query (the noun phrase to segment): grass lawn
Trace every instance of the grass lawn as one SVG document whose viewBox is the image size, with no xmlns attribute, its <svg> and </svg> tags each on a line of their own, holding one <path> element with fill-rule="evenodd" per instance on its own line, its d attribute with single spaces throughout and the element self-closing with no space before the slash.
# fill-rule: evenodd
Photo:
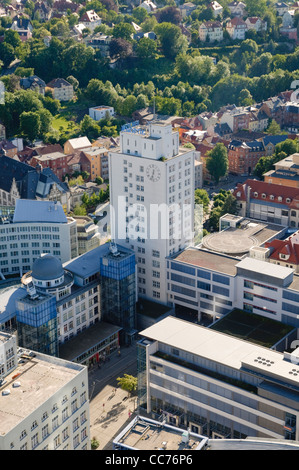
<svg viewBox="0 0 299 470">
<path fill-rule="evenodd" d="M 56 130 L 60 131 L 61 126 L 62 127 L 64 132 L 68 130 L 69 122 L 65 117 L 60 114 L 59 114 L 55 116 L 52 122 L 52 127 Z"/>
</svg>

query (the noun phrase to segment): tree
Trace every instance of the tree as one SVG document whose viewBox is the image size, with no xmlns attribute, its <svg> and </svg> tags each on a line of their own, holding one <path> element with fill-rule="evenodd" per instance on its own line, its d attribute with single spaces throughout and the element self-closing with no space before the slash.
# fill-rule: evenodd
<svg viewBox="0 0 299 470">
<path fill-rule="evenodd" d="M 227 150 L 223 143 L 217 143 L 213 149 L 207 153 L 208 157 L 206 163 L 206 167 L 208 171 L 214 180 L 217 185 L 220 178 L 226 175 L 228 170 L 228 157 Z"/>
<path fill-rule="evenodd" d="M 137 19 L 138 23 L 140 23 L 144 22 L 147 17 L 148 17 L 148 13 L 146 9 L 142 7 L 137 7 L 133 9 L 132 14 L 136 21 Z"/>
<path fill-rule="evenodd" d="M 77 204 L 74 209 L 73 212 L 74 215 L 78 216 L 82 215 L 80 216 L 85 216 L 87 215 L 87 211 L 84 205 L 81 205 Z"/>
<path fill-rule="evenodd" d="M 71 76 L 68 76 L 66 80 L 71 84 L 73 85 L 73 89 L 76 91 L 79 87 L 79 82 L 74 76 L 70 75 Z"/>
<path fill-rule="evenodd" d="M 165 7 L 160 9 L 156 12 L 155 17 L 156 17 L 158 22 L 160 23 L 167 22 L 172 23 L 176 25 L 179 25 L 182 19 L 182 16 L 180 10 L 174 6 L 167 6 Z"/>
<path fill-rule="evenodd" d="M 157 45 L 155 40 L 146 37 L 142 37 L 137 44 L 136 49 L 136 53 L 139 58 L 144 59 L 148 59 L 154 57 L 155 57 L 157 50 Z"/>
<path fill-rule="evenodd" d="M 94 437 L 93 437 L 91 441 L 91 448 L 92 450 L 96 450 L 99 446 L 100 444 L 98 440 Z"/>
<path fill-rule="evenodd" d="M 281 134 L 281 129 L 279 124 L 273 119 L 270 123 L 267 129 L 266 130 L 267 134 L 272 135 L 277 135 Z"/>
<path fill-rule="evenodd" d="M 137 98 L 133 95 L 128 95 L 124 100 L 122 104 L 122 115 L 130 117 L 132 114 L 137 108 Z"/>
<path fill-rule="evenodd" d="M 239 98 L 238 102 L 239 106 L 248 106 L 252 105 L 254 101 L 252 96 L 248 89 L 244 89 L 240 91 Z"/>
<path fill-rule="evenodd" d="M 12 61 L 16 58 L 14 47 L 10 44 L 5 42 L 2 42 L 0 45 L 0 58 L 3 63 L 4 67 L 8 67 Z"/>
<path fill-rule="evenodd" d="M 40 116 L 38 112 L 28 111 L 30 112 L 23 112 L 20 116 L 20 130 L 22 134 L 32 142 L 33 141 L 40 135 L 41 127 L 41 121 Z"/>
<path fill-rule="evenodd" d="M 92 119 L 89 115 L 86 114 L 80 123 L 80 128 L 82 135 L 84 135 L 88 137 L 88 139 L 92 140 L 98 138 L 101 132 L 101 128 L 96 121 Z"/>
<path fill-rule="evenodd" d="M 134 28 L 131 24 L 122 22 L 120 23 L 115 25 L 112 32 L 112 36 L 115 38 L 119 38 L 123 39 L 127 41 L 132 41 L 132 36 L 135 32 Z"/>
<path fill-rule="evenodd" d="M 161 49 L 164 56 L 168 58 L 172 59 L 176 57 L 179 52 L 183 54 L 187 51 L 188 45 L 188 41 L 186 37 L 182 35 L 181 31 L 179 27 L 168 22 L 164 22 L 157 25 L 155 31 L 159 39 L 161 45 Z"/>
<path fill-rule="evenodd" d="M 124 390 L 128 392 L 128 393 L 130 397 L 131 393 L 135 392 L 137 388 L 137 378 L 133 376 L 125 373 L 123 377 L 119 377 L 118 376 L 117 381 L 122 390 Z"/>
<path fill-rule="evenodd" d="M 111 39 L 109 50 L 110 48 L 110 54 L 111 58 L 117 58 L 117 57 L 121 58 L 125 58 L 131 55 L 132 55 L 133 50 L 131 42 L 128 41 L 122 38 L 112 38 L 114 39 Z"/>
<path fill-rule="evenodd" d="M 207 191 L 203 189 L 196 189 L 194 198 L 195 204 L 202 204 L 203 208 L 203 211 L 206 215 L 209 211 L 210 201 L 209 196 Z"/>
</svg>

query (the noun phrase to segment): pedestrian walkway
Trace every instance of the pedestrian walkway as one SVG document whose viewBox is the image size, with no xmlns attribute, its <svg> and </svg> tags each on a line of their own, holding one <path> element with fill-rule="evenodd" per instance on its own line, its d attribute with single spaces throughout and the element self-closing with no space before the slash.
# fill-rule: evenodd
<svg viewBox="0 0 299 470">
<path fill-rule="evenodd" d="M 134 411 L 136 403 L 136 397 L 129 398 L 127 392 L 117 388 L 116 392 L 114 387 L 107 385 L 92 403 L 90 409 L 90 437 L 98 440 L 100 445 L 97 450 L 111 450 L 113 438 L 117 436 L 123 427 L 126 426 L 135 415 Z"/>
<path fill-rule="evenodd" d="M 119 433 L 134 417 L 137 400 L 137 396 L 129 397 L 127 392 L 117 386 L 117 377 L 121 377 L 126 373 L 136 376 L 137 370 L 136 345 L 126 348 L 122 348 L 120 357 L 116 354 L 99 369 L 95 366 L 89 373 L 90 414 L 90 435 L 91 439 L 95 438 L 100 444 L 97 450 L 111 450 L 113 440 Z"/>
</svg>

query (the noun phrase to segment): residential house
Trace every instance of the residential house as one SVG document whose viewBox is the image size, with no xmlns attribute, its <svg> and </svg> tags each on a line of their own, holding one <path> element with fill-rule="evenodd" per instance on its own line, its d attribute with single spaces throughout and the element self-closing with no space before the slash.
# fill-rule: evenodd
<svg viewBox="0 0 299 470">
<path fill-rule="evenodd" d="M 264 181 L 268 183 L 281 185 L 295 188 L 299 188 L 299 153 L 294 153 L 274 164 L 274 169 L 269 171 L 264 174 Z"/>
<path fill-rule="evenodd" d="M 280 106 L 276 107 L 275 113 L 273 113 L 273 119 L 280 125 L 282 129 L 286 129 L 290 132 L 298 132 L 299 124 L 299 103 L 292 101 L 287 101 L 285 102 L 281 102 Z"/>
<path fill-rule="evenodd" d="M 263 142 L 257 141 L 248 142 L 244 142 L 236 140 L 232 140 L 228 146 L 228 152 L 229 172 L 238 175 L 242 176 L 247 175 L 251 175 L 256 165 L 261 157 L 265 155 L 265 151 L 264 147 Z"/>
<path fill-rule="evenodd" d="M 94 10 L 88 10 L 90 11 L 86 11 L 80 18 L 80 20 L 79 22 L 85 26 L 83 27 L 90 29 L 92 32 L 97 26 L 101 25 L 102 21 L 102 20 Z"/>
<path fill-rule="evenodd" d="M 267 22 L 258 17 L 247 17 L 245 21 L 248 30 L 254 30 L 257 32 L 262 32 L 267 30 Z"/>
<path fill-rule="evenodd" d="M 299 188 L 295 188 L 253 179 L 248 179 L 243 183 L 239 183 L 233 193 L 237 200 L 237 204 L 240 215 L 267 222 L 293 227 L 299 227 Z"/>
<path fill-rule="evenodd" d="M 58 0 L 53 2 L 53 16 L 56 17 L 62 17 L 66 15 L 67 15 L 67 11 L 70 9 L 71 13 L 76 13 L 79 9 L 79 8 L 78 4 L 69 0 Z"/>
<path fill-rule="evenodd" d="M 141 31 L 138 31 L 133 35 L 133 39 L 137 41 L 138 41 L 143 38 L 147 38 L 155 40 L 157 39 L 157 35 L 152 31 L 145 33 Z M 182 30 L 182 25 L 179 25 L 180 29 Z M 183 31 L 182 32 L 183 34 Z"/>
<path fill-rule="evenodd" d="M 248 124 L 248 129 L 253 132 L 262 132 L 267 128 L 269 121 L 269 119 L 266 113 L 255 108 L 252 108 L 252 111 L 249 107 L 250 116 L 249 125 Z"/>
<path fill-rule="evenodd" d="M 223 39 L 223 30 L 222 23 L 217 21 L 208 21 L 202 23 L 199 28 L 199 37 L 200 41 L 205 42 L 221 42 Z"/>
<path fill-rule="evenodd" d="M 50 90 L 52 94 L 54 99 L 56 99 L 60 101 L 68 101 L 72 99 L 74 95 L 74 92 L 73 85 L 68 82 L 64 79 L 60 78 L 56 78 L 49 82 L 46 86 L 46 88 Z"/>
<path fill-rule="evenodd" d="M 282 16 L 282 27 L 284 28 L 288 28 L 293 27 L 294 23 L 294 20 L 295 10 L 287 10 Z"/>
<path fill-rule="evenodd" d="M 157 7 L 155 3 L 150 0 L 144 0 L 139 6 L 143 8 L 145 8 L 148 13 L 152 13 L 156 11 L 157 9 Z"/>
<path fill-rule="evenodd" d="M 245 3 L 236 1 L 232 1 L 227 5 L 230 11 L 232 16 L 242 17 L 246 16 L 246 7 Z"/>
<path fill-rule="evenodd" d="M 197 7 L 197 5 L 191 2 L 187 2 L 181 5 L 178 5 L 178 9 L 180 10 L 182 17 L 183 18 L 184 18 L 190 15 Z"/>
<path fill-rule="evenodd" d="M 233 134 L 232 130 L 226 122 L 222 123 L 216 123 L 215 127 L 214 128 L 214 132 L 224 139 L 231 139 L 231 138 Z"/>
<path fill-rule="evenodd" d="M 74 138 L 69 140 L 65 142 L 64 147 L 64 153 L 69 155 L 75 152 L 76 151 L 84 149 L 89 148 L 91 147 L 91 143 L 88 138 L 84 136 L 85 137 Z"/>
<path fill-rule="evenodd" d="M 89 108 L 89 116 L 96 121 L 98 121 L 105 118 L 108 112 L 109 117 L 113 117 L 115 114 L 114 107 L 102 105 L 98 106 Z"/>
<path fill-rule="evenodd" d="M 45 91 L 46 83 L 36 75 L 33 75 L 33 76 L 20 79 L 20 85 L 22 89 L 35 91 L 38 93 L 45 95 Z"/>
<path fill-rule="evenodd" d="M 34 19 L 37 19 L 42 22 L 45 22 L 50 20 L 52 15 L 52 8 L 45 2 L 37 2 L 34 7 L 33 16 Z"/>
<path fill-rule="evenodd" d="M 297 42 L 298 38 L 297 28 L 295 27 L 290 26 L 288 27 L 282 27 L 279 29 L 280 35 L 284 36 L 285 37 L 289 40 L 292 41 Z"/>
<path fill-rule="evenodd" d="M 249 129 L 249 125 L 251 116 L 251 114 L 246 108 L 242 107 L 235 107 L 234 109 L 227 111 L 223 112 L 219 120 L 220 124 L 226 123 L 229 126 L 233 133 L 234 133 L 241 129 Z"/>
<path fill-rule="evenodd" d="M 29 147 L 27 146 L 21 150 L 18 151 L 18 157 L 21 162 L 30 164 L 31 161 L 34 156 L 40 156 L 57 152 L 63 153 L 63 149 L 61 145 L 59 144 L 50 144 L 48 145 L 41 145 L 33 147 Z"/>
<path fill-rule="evenodd" d="M 209 6 L 211 9 L 213 13 L 214 18 L 218 18 L 217 17 L 222 15 L 223 9 L 223 7 L 216 1 L 212 1 Z"/>
<path fill-rule="evenodd" d="M 216 124 L 218 121 L 218 117 L 216 113 L 210 112 L 203 112 L 197 116 L 198 120 L 200 123 L 203 130 L 205 130 L 212 126 L 216 125 Z"/>
<path fill-rule="evenodd" d="M 0 152 L 8 157 L 18 159 L 17 156 L 18 149 L 16 145 L 14 145 L 11 141 L 7 140 L 1 140 L 0 143 Z"/>
<path fill-rule="evenodd" d="M 33 25 L 32 24 L 30 20 L 30 19 L 22 17 L 15 17 L 11 26 L 10 29 L 17 32 L 19 35 L 22 42 L 24 42 L 31 38 L 32 38 Z"/>
<path fill-rule="evenodd" d="M 274 7 L 276 11 L 278 16 L 283 16 L 284 13 L 288 11 L 289 7 L 288 3 L 284 2 L 277 2 L 279 3 L 275 3 Z"/>
<path fill-rule="evenodd" d="M 226 24 L 226 30 L 231 38 L 231 39 L 236 40 L 234 39 L 243 40 L 245 39 L 247 30 L 248 30 L 246 22 L 243 19 L 236 16 L 228 21 Z"/>
<path fill-rule="evenodd" d="M 275 146 L 280 143 L 285 141 L 287 139 L 296 137 L 293 135 L 284 134 L 280 135 L 268 135 L 262 138 L 266 153 L 264 154 L 267 156 L 272 156 L 275 150 Z"/>
<path fill-rule="evenodd" d="M 100 32 L 95 34 L 89 35 L 83 38 L 83 41 L 86 45 L 91 47 L 95 50 L 99 50 L 103 58 L 104 57 L 110 57 L 110 45 L 112 37 L 113 36 L 111 36 Z"/>
</svg>

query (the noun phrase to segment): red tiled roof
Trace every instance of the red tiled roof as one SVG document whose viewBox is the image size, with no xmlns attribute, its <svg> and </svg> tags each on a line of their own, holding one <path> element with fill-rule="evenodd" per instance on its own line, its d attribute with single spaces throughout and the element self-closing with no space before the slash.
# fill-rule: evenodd
<svg viewBox="0 0 299 470">
<path fill-rule="evenodd" d="M 271 249 L 272 251 L 269 258 L 275 260 L 285 261 L 289 263 L 299 265 L 299 241 L 298 232 L 296 232 L 287 239 L 281 240 L 276 239 L 270 242 L 265 243 L 265 247 Z M 281 258 L 280 255 L 288 256 L 288 258 Z"/>
<path fill-rule="evenodd" d="M 250 198 L 253 199 L 262 200 L 266 202 L 274 202 L 278 204 L 282 204 L 286 205 L 290 207 L 295 207 L 299 208 L 299 188 L 290 187 L 256 180 L 252 179 L 248 179 L 242 184 L 239 183 L 234 191 L 234 196 L 238 199 L 236 200 L 245 201 L 248 188 L 250 186 Z M 254 193 L 257 193 L 257 196 L 254 196 Z M 261 194 L 265 194 L 264 198 Z M 237 194 L 240 192 L 239 197 Z M 287 201 L 288 198 L 291 201 Z"/>
</svg>

